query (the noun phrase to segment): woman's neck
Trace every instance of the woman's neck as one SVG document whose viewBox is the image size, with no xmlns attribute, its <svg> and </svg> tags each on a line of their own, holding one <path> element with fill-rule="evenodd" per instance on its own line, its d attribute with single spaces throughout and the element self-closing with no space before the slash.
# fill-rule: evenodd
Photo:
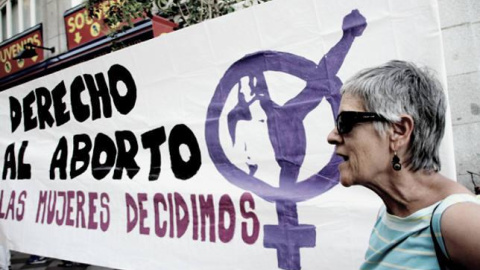
<svg viewBox="0 0 480 270">
<path fill-rule="evenodd" d="M 443 199 L 451 194 L 458 193 L 470 193 L 467 189 L 455 182 L 445 177 L 438 173 L 421 171 L 414 172 L 406 171 L 396 172 L 394 174 L 374 182 L 375 183 L 368 187 L 378 194 L 381 198 L 386 206 L 388 212 L 393 215 L 401 217 L 406 217 L 421 209 L 431 205 Z"/>
</svg>

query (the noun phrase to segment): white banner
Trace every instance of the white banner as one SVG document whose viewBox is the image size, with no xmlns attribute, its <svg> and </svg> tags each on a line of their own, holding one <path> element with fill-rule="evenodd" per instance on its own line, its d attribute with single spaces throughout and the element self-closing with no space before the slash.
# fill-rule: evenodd
<svg viewBox="0 0 480 270">
<path fill-rule="evenodd" d="M 0 93 L 0 153 L 1 159 L 0 224 L 2 243 L 12 249 L 28 253 L 123 269 L 358 269 L 367 248 L 369 235 L 381 202 L 373 193 L 362 187 L 344 188 L 338 184 L 337 158 L 333 147 L 326 142 L 327 134 L 332 130 L 340 98 L 339 89 L 344 81 L 360 69 L 380 64 L 392 59 L 409 60 L 433 68 L 445 82 L 437 3 L 433 0 L 393 1 L 276 0 L 151 40 L 63 70 Z M 448 126 L 442 150 L 443 173 L 455 178 L 451 130 Z"/>
</svg>

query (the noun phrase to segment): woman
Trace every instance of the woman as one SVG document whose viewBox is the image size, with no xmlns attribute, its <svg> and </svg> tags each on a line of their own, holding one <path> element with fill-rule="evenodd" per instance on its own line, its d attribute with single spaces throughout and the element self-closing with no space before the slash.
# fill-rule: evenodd
<svg viewBox="0 0 480 270">
<path fill-rule="evenodd" d="M 342 89 L 342 98 L 335 128 L 328 136 L 328 143 L 336 145 L 336 154 L 343 158 L 344 162 L 339 165 L 341 183 L 345 186 L 362 185 L 374 191 L 383 201 L 385 206 L 381 209 L 370 239 L 370 243 L 361 269 L 447 269 L 439 267 L 439 262 L 446 254 L 448 263 L 452 263 L 448 269 L 480 269 L 480 204 L 471 192 L 461 185 L 437 172 L 440 170 L 439 148 L 445 127 L 446 99 L 439 82 L 426 70 L 420 69 L 411 63 L 400 61 L 391 61 L 381 66 L 361 71 L 345 83 Z M 439 251 L 435 252 L 434 238 L 431 237 L 431 226 L 438 241 Z"/>
</svg>

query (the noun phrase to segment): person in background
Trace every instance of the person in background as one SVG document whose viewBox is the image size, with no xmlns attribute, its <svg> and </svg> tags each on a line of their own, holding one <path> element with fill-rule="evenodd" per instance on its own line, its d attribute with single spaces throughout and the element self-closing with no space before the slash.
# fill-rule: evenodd
<svg viewBox="0 0 480 270">
<path fill-rule="evenodd" d="M 0 230 L 0 270 L 8 270 L 10 266 L 10 260 L 11 256 L 10 251 L 8 248 L 8 243 L 7 239 L 3 230 Z"/>
<path fill-rule="evenodd" d="M 335 128 L 328 134 L 328 142 L 336 146 L 336 154 L 345 160 L 339 165 L 340 181 L 344 186 L 361 185 L 374 191 L 383 201 L 384 205 L 381 209 L 371 234 L 369 246 L 361 269 L 448 269 L 480 269 L 480 203 L 474 195 L 463 186 L 439 173 L 441 166 L 439 154 L 440 143 L 445 131 L 446 107 L 447 100 L 440 83 L 428 69 L 420 68 L 409 62 L 394 60 L 380 66 L 360 71 L 345 83 L 342 88 L 342 98 Z"/>
<path fill-rule="evenodd" d="M 33 265 L 46 264 L 48 262 L 48 258 L 46 257 L 35 255 L 31 255 L 27 261 L 27 265 Z"/>
</svg>

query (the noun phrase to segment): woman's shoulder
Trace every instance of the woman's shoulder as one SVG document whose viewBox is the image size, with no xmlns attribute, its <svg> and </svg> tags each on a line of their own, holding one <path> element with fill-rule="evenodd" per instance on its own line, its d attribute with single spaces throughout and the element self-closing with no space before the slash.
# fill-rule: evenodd
<svg viewBox="0 0 480 270">
<path fill-rule="evenodd" d="M 447 253 L 454 262 L 459 262 L 463 265 L 472 266 L 468 269 L 480 269 L 480 198 L 468 193 L 461 193 L 457 194 L 453 194 L 445 198 L 438 207 L 439 213 L 435 210 L 434 217 L 438 216 L 441 234 L 442 235 Z"/>
<path fill-rule="evenodd" d="M 459 193 L 456 193 L 450 194 L 443 199 L 440 203 L 436 212 L 442 212 L 446 211 L 449 207 L 456 205 L 461 207 L 462 203 L 473 203 L 479 205 L 480 205 L 480 196 L 477 196 L 469 192 L 463 192 Z"/>
<path fill-rule="evenodd" d="M 442 228 L 446 219 L 466 218 L 470 220 L 471 215 L 480 215 L 480 196 L 473 195 L 472 193 L 456 193 L 448 196 L 441 201 L 433 214 L 442 218 Z M 478 219 L 479 225 L 480 223 L 480 219 Z"/>
<path fill-rule="evenodd" d="M 442 221 L 441 224 L 442 228 L 445 219 L 449 219 L 452 217 L 463 216 L 465 211 L 477 211 L 474 209 L 480 210 L 480 196 L 477 196 L 469 192 L 463 192 L 459 189 L 460 193 L 455 193 L 449 194 L 440 201 L 437 206 L 434 210 L 433 217 L 433 221 L 434 223 Z"/>
</svg>

